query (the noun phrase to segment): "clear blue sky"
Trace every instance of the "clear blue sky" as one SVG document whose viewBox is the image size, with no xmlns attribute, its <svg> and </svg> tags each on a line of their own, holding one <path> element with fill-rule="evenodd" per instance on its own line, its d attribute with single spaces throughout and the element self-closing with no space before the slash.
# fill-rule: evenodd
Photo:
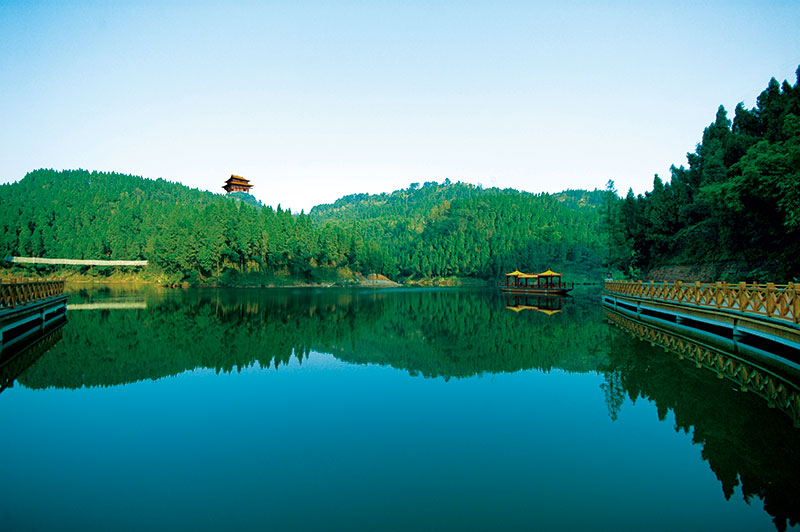
<svg viewBox="0 0 800 532">
<path fill-rule="evenodd" d="M 655 172 L 666 178 L 670 164 L 682 165 L 721 103 L 732 113 L 738 101 L 751 108 L 771 77 L 793 82 L 800 59 L 800 2 L 431 2 L 41 2 L 0 0 L 0 182 L 17 181 L 34 168 L 82 168 L 158 177 L 217 192 L 231 172 L 252 179 L 254 195 L 267 204 L 303 209 L 352 193 L 390 191 L 417 182 L 448 179 L 538 192 L 577 188 L 601 188 L 612 178 L 622 194 L 631 186 L 637 194 L 650 189 Z"/>
</svg>

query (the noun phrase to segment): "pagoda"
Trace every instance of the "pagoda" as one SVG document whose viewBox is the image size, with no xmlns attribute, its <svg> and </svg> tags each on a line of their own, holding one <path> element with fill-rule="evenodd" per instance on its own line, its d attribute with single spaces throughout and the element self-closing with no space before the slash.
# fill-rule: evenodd
<svg viewBox="0 0 800 532">
<path fill-rule="evenodd" d="M 234 175 L 232 174 L 225 184 L 222 188 L 226 190 L 227 193 L 238 192 L 244 192 L 249 194 L 249 190 L 253 185 L 250 184 L 248 180 L 240 176 Z"/>
</svg>

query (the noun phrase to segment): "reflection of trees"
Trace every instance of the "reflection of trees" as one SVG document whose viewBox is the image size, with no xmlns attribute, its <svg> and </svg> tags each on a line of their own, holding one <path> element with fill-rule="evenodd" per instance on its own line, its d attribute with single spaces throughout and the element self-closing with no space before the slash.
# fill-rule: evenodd
<svg viewBox="0 0 800 532">
<path fill-rule="evenodd" d="M 384 364 L 426 376 L 464 377 L 486 372 L 561 368 L 573 371 L 596 370 L 599 361 L 594 352 L 604 328 L 597 305 L 572 304 L 557 316 L 509 313 L 502 300 L 492 293 L 457 291 L 335 292 L 222 290 L 178 293 L 148 299 L 146 309 L 119 311 L 85 311 L 72 313 L 62 343 L 20 380 L 29 388 L 103 386 L 163 377 L 203 366 L 225 372 L 258 364 L 277 368 L 295 357 L 301 361 L 313 350 L 331 353 L 348 362 Z"/>
<path fill-rule="evenodd" d="M 312 350 L 327 352 L 346 362 L 390 365 L 422 376 L 460 377 L 525 369 L 581 371 L 603 371 L 606 381 L 603 386 L 612 419 L 618 415 L 626 398 L 653 400 L 663 421 L 673 411 L 676 431 L 691 432 L 728 498 L 739 485 L 746 499 L 760 498 L 780 531 L 800 518 L 800 487 L 796 472 L 800 470 L 800 431 L 793 428 L 788 417 L 753 394 L 737 392 L 735 384 L 696 366 L 696 362 L 652 347 L 602 323 L 603 310 L 595 301 L 570 300 L 560 313 L 550 316 L 535 312 L 514 313 L 506 310 L 504 299 L 491 293 L 459 291 L 326 292 L 221 290 L 148 294 L 146 309 L 119 311 L 85 311 L 71 313 L 61 341 L 18 379 L 30 388 L 106 386 L 162 377 L 201 367 L 227 372 L 256 365 L 278 368 L 294 358 L 302 363 Z"/>
<path fill-rule="evenodd" d="M 61 340 L 65 320 L 62 319 L 48 327 L 44 332 L 30 337 L 20 345 L 15 345 L 13 349 L 6 349 L 0 353 L 0 392 L 12 386 L 17 377 L 30 368 L 40 357 Z"/>
<path fill-rule="evenodd" d="M 777 408 L 769 408 L 767 402 L 753 393 L 743 393 L 738 384 L 697 366 L 697 362 L 689 357 L 682 359 L 676 354 L 653 349 L 646 343 L 615 329 L 609 334 L 610 362 L 604 387 L 612 419 L 617 415 L 625 394 L 633 401 L 642 398 L 655 402 L 661 421 L 672 410 L 675 420 L 675 431 L 693 432 L 693 442 L 702 445 L 702 456 L 720 481 L 726 498 L 730 498 L 736 486 L 740 486 L 746 501 L 755 496 L 764 501 L 764 505 L 779 530 L 785 530 L 788 523 L 794 525 L 800 521 L 800 481 L 796 473 L 800 470 L 800 430 L 794 428 L 790 417 Z"/>
</svg>

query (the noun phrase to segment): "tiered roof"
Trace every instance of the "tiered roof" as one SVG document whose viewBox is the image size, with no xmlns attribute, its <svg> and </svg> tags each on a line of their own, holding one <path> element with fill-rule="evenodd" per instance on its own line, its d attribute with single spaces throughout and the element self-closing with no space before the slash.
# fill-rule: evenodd
<svg viewBox="0 0 800 532">
<path fill-rule="evenodd" d="M 230 178 L 226 182 L 226 183 L 222 188 L 229 192 L 233 190 L 248 190 L 254 186 L 250 184 L 248 180 L 240 176 L 232 174 Z"/>
</svg>

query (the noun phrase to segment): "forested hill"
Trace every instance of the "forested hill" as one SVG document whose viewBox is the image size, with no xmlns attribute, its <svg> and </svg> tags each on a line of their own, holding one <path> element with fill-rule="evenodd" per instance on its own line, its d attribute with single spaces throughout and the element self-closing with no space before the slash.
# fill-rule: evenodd
<svg viewBox="0 0 800 532">
<path fill-rule="evenodd" d="M 688 167 L 671 167 L 671 180 L 665 183 L 656 175 L 652 191 L 637 197 L 631 191 L 621 200 L 610 189 L 605 209 L 605 225 L 609 235 L 612 265 L 636 277 L 664 264 L 706 264 L 712 280 L 754 280 L 784 282 L 800 278 L 800 68 L 798 68 L 795 86 L 784 81 L 781 85 L 773 78 L 757 99 L 757 107 L 748 110 L 741 103 L 736 106 L 732 122 L 723 106 L 719 107 L 714 121 L 704 130 L 702 140 L 694 152 L 687 155 Z"/>
<path fill-rule="evenodd" d="M 149 260 L 147 273 L 173 281 L 228 280 L 235 283 L 239 274 L 249 273 L 249 282 L 271 282 L 277 279 L 323 280 L 339 277 L 339 271 L 363 259 L 349 254 L 352 240 L 341 229 L 316 227 L 307 216 L 255 205 L 252 197 L 233 197 L 190 189 L 179 184 L 127 175 L 79 170 L 69 171 L 38 170 L 30 173 L 17 183 L 0 186 L 0 255 L 92 259 Z"/>
<path fill-rule="evenodd" d="M 492 278 L 512 269 L 537 270 L 549 267 L 600 275 L 602 247 L 599 226 L 599 207 L 603 199 L 600 191 L 571 190 L 556 194 L 532 194 L 511 189 L 483 188 L 463 183 L 451 183 L 447 180 L 442 183 L 428 182 L 421 186 L 413 183 L 409 188 L 377 195 L 359 194 L 344 197 L 334 203 L 314 207 L 309 214 L 316 223 L 330 223 L 349 228 L 386 253 L 389 263 L 385 268 L 402 276 L 466 276 Z"/>
<path fill-rule="evenodd" d="M 507 269 L 567 268 L 571 272 L 599 273 L 600 253 L 598 204 L 602 196 L 600 192 L 569 191 L 554 195 L 537 195 L 510 190 L 484 189 L 463 183 L 428 183 L 389 194 L 349 196 L 330 206 L 318 206 L 307 216 L 261 206 L 250 197 L 239 198 L 191 189 L 176 183 L 113 173 L 36 170 L 17 183 L 0 186 L 0 255 L 87 259 L 150 260 L 146 273 L 173 281 L 257 284 L 302 281 L 324 282 L 355 278 L 356 273 L 379 273 L 395 279 L 447 276 L 494 278 Z"/>
</svg>

